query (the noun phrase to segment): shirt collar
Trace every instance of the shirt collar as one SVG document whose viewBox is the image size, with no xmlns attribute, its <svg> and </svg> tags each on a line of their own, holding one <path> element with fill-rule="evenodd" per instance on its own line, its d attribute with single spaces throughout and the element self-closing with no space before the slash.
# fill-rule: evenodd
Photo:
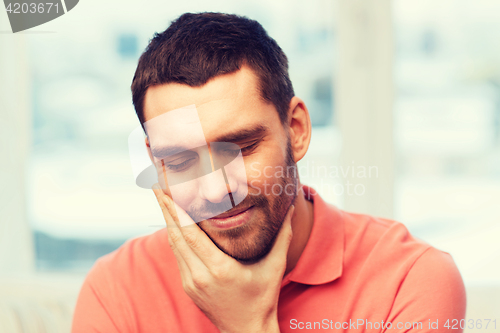
<svg viewBox="0 0 500 333">
<path fill-rule="evenodd" d="M 295 267 L 289 274 L 288 279 L 301 284 L 316 285 L 324 284 L 333 281 L 342 275 L 344 248 L 344 224 L 341 211 L 335 207 L 324 202 L 314 189 L 303 185 L 304 197 L 313 202 L 314 211 L 313 225 L 309 239 Z"/>
</svg>

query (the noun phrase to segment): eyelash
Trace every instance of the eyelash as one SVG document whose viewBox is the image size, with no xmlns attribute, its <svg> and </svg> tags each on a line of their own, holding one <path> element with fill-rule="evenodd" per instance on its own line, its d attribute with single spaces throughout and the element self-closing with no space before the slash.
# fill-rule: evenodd
<svg viewBox="0 0 500 333">
<path fill-rule="evenodd" d="M 168 168 L 174 171 L 177 171 L 181 169 L 187 165 L 192 159 L 189 159 L 181 163 L 176 165 L 172 164 L 170 164 L 169 163 Z"/>
<path fill-rule="evenodd" d="M 241 148 L 242 153 L 248 153 L 252 151 L 257 147 L 258 143 L 259 142 L 256 142 L 248 146 Z"/>
<path fill-rule="evenodd" d="M 246 154 L 252 152 L 257 146 L 258 142 L 256 142 L 248 146 L 242 148 L 238 150 L 227 150 L 231 153 L 234 154 L 238 154 L 241 149 L 242 154 Z M 179 164 L 169 164 L 167 165 L 170 170 L 174 171 L 178 171 L 185 167 L 192 159 L 189 159 Z"/>
</svg>

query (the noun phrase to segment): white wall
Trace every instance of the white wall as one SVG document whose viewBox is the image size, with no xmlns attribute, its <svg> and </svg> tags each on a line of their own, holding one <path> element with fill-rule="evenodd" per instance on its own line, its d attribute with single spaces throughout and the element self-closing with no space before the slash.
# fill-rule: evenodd
<svg viewBox="0 0 500 333">
<path fill-rule="evenodd" d="M 342 138 L 341 163 L 345 168 L 355 166 L 356 173 L 348 172 L 347 181 L 364 184 L 365 194 L 344 195 L 344 210 L 391 218 L 393 214 L 394 152 L 393 145 L 393 81 L 392 77 L 393 55 L 393 38 L 391 8 L 391 0 L 338 0 L 336 12 L 337 16 L 337 41 L 336 48 L 339 60 L 335 86 L 336 90 L 336 114 Z M 363 176 L 360 167 L 366 168 L 375 167 L 371 175 Z M 362 193 L 360 187 L 358 193 Z"/>
<path fill-rule="evenodd" d="M 25 165 L 30 142 L 31 118 L 28 72 L 26 57 L 25 42 L 22 34 L 0 33 L 0 40 L 0 274 L 22 273 L 33 271 L 34 257 L 31 232 L 27 223 L 25 204 Z"/>
</svg>

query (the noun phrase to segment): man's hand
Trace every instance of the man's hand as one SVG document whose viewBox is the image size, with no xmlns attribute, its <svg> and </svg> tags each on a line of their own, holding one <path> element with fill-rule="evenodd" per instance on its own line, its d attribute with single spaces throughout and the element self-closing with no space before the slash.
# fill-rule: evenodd
<svg viewBox="0 0 500 333">
<path fill-rule="evenodd" d="M 279 332 L 277 316 L 277 307 L 280 288 L 286 266 L 287 253 L 292 236 L 291 221 L 294 209 L 293 204 L 289 209 L 273 247 L 266 257 L 254 264 L 243 264 L 223 253 L 195 223 L 187 227 L 180 227 L 178 215 L 187 214 L 168 196 L 157 186 L 152 188 L 161 207 L 167 225 L 170 245 L 177 260 L 185 292 L 221 332 Z"/>
</svg>

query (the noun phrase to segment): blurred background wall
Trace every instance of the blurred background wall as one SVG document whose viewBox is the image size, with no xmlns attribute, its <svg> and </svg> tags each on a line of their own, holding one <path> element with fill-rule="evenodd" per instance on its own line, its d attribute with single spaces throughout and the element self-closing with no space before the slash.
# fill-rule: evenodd
<svg viewBox="0 0 500 333">
<path fill-rule="evenodd" d="M 50 332 L 67 331 L 76 294 L 87 271 L 97 258 L 117 248 L 127 239 L 155 232 L 164 221 L 151 192 L 135 186 L 129 161 L 127 137 L 138 124 L 131 101 L 130 85 L 139 56 L 155 31 L 162 31 L 183 12 L 220 11 L 240 14 L 258 20 L 277 41 L 289 57 L 291 78 L 297 95 L 304 99 L 309 109 L 313 126 L 312 142 L 306 158 L 298 164 L 302 182 L 315 187 L 326 200 L 346 210 L 393 218 L 404 223 L 414 235 L 453 255 L 465 281 L 469 297 L 468 318 L 487 319 L 500 312 L 500 209 L 500 2 L 491 0 L 423 0 L 419 1 L 401 0 L 223 1 L 109 1 L 83 0 L 70 12 L 57 19 L 24 32 L 12 35 L 5 11 L 0 10 L 0 324 L 17 333 L 20 323 L 12 318 L 38 318 L 35 324 L 24 324 L 24 332 L 37 332 L 41 326 L 51 327 Z"/>
</svg>

